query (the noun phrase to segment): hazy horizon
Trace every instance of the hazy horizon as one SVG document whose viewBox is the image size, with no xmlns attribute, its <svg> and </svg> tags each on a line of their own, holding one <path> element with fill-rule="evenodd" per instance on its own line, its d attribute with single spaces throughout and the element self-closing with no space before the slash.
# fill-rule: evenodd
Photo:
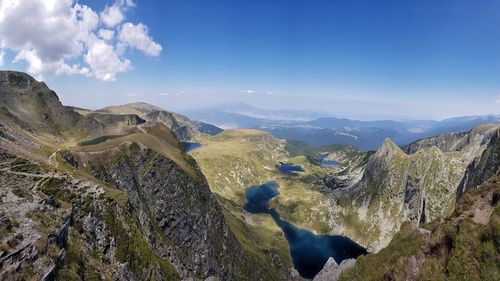
<svg viewBox="0 0 500 281">
<path fill-rule="evenodd" d="M 499 1 L 483 1 L 481 5 L 468 1 L 422 1 L 406 3 L 359 1 L 219 1 L 216 5 L 201 0 L 148 2 L 125 0 L 90 1 L 58 0 L 48 1 L 28 0 L 24 1 L 3 1 L 0 5 L 0 68 L 25 71 L 47 83 L 60 97 L 65 104 L 95 109 L 109 105 L 143 101 L 176 111 L 186 111 L 222 103 L 240 102 L 263 108 L 317 111 L 329 113 L 333 116 L 363 119 L 441 119 L 460 116 L 500 114 L 500 38 L 498 28 L 500 21 L 495 12 L 500 9 Z M 22 20 L 28 14 L 33 21 Z"/>
</svg>

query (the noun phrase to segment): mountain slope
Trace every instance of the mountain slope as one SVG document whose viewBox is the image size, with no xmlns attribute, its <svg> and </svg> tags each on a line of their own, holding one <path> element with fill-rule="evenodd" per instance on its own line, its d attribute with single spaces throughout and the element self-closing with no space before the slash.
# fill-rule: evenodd
<svg viewBox="0 0 500 281">
<path fill-rule="evenodd" d="M 412 154 L 408 155 L 390 141 L 386 140 L 381 148 L 368 160 L 363 177 L 356 185 L 346 190 L 334 192 L 334 211 L 348 219 L 340 219 L 334 221 L 334 226 L 343 230 L 375 251 L 384 248 L 398 230 L 403 222 L 409 222 L 414 226 L 448 216 L 452 213 L 464 187 L 463 182 L 470 178 L 470 172 L 477 174 L 488 175 L 484 171 L 498 168 L 498 155 L 490 151 L 497 149 L 500 126 L 486 126 L 479 127 L 469 132 L 463 137 L 472 140 L 458 150 L 444 152 L 435 146 L 427 147 L 418 150 Z M 485 165 L 480 166 L 472 163 L 483 163 L 485 160 L 493 166 Z M 460 147 L 458 139 L 453 146 Z M 476 166 L 471 170 L 470 165 Z"/>
<path fill-rule="evenodd" d="M 29 124 L 29 128 L 39 134 L 46 132 L 56 135 L 84 135 L 95 132 L 100 132 L 104 126 L 92 118 L 83 118 L 71 108 L 61 104 L 56 94 L 47 87 L 45 83 L 36 81 L 35 79 L 26 74 L 12 71 L 0 71 L 0 106 L 2 114 L 7 117 L 10 114 L 14 114 L 18 123 L 25 126 Z"/>
<path fill-rule="evenodd" d="M 222 212 L 194 160 L 183 152 L 172 131 L 162 123 L 152 122 L 137 125 L 114 120 L 116 115 L 105 116 L 106 122 L 99 116 L 82 116 L 71 108 L 62 106 L 56 95 L 43 84 L 23 73 L 0 72 L 2 93 L 1 106 L 6 109 L 0 117 L 0 163 L 0 203 L 0 273 L 1 279 L 36 279 L 85 280 L 100 277 L 115 280 L 162 280 L 218 278 L 222 280 L 253 280 L 262 278 L 263 270 L 250 268 L 245 253 L 231 231 Z M 110 137 L 107 133 L 119 131 L 120 135 Z M 82 139 L 92 140 L 80 145 Z"/>
<path fill-rule="evenodd" d="M 500 268 L 498 258 L 500 254 L 500 206 L 499 202 L 500 194 L 500 173 L 498 169 L 496 175 L 486 182 L 477 190 L 468 190 L 459 201 L 456 209 L 452 215 L 441 222 L 426 223 L 416 230 L 406 225 L 402 227 L 388 247 L 375 254 L 360 258 L 353 267 L 342 273 L 339 280 L 496 280 L 500 279 Z"/>
</svg>

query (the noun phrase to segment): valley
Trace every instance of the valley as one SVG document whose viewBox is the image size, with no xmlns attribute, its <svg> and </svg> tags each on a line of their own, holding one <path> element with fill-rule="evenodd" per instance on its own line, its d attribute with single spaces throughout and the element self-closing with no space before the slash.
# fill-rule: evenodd
<svg viewBox="0 0 500 281">
<path fill-rule="evenodd" d="M 157 1 L 119 0 L 0 0 L 0 281 L 500 281 L 500 1 L 286 0 L 179 0 Z"/>
<path fill-rule="evenodd" d="M 254 129 L 221 129 L 145 103 L 109 107 L 95 111 L 61 105 L 57 94 L 25 73 L 2 71 L 0 75 L 0 234 L 0 279 L 86 280 L 90 279 L 127 280 L 329 280 L 334 277 L 343 280 L 367 280 L 373 266 L 395 261 L 378 269 L 372 277 L 376 281 L 388 274 L 398 280 L 410 271 L 400 268 L 407 262 L 414 263 L 415 273 L 425 277 L 434 265 L 447 279 L 460 274 L 461 251 L 470 251 L 481 236 L 482 242 L 474 261 L 481 264 L 463 274 L 496 277 L 499 270 L 482 259 L 480 255 L 494 255 L 500 251 L 490 242 L 498 238 L 497 218 L 500 124 L 486 124 L 464 131 L 448 133 L 399 146 L 387 137 L 375 151 L 362 151 L 349 144 L 314 145 L 275 137 L 270 133 Z M 482 225 L 472 240 L 462 241 L 463 232 L 448 229 L 457 224 L 467 227 Z M 442 234 L 457 242 L 452 247 L 431 239 L 430 233 Z M 428 245 L 445 248 L 435 265 Z"/>
</svg>

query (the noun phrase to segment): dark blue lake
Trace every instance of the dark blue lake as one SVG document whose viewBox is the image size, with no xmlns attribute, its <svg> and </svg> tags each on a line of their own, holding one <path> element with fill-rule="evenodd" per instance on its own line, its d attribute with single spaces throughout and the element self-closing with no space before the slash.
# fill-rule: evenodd
<svg viewBox="0 0 500 281">
<path fill-rule="evenodd" d="M 271 181 L 258 186 L 254 186 L 247 188 L 245 193 L 247 201 L 246 205 L 244 207 L 245 210 L 251 213 L 267 213 L 269 209 L 268 207 L 268 203 L 271 199 L 279 194 L 277 190 L 278 186 L 278 182 Z"/>
<path fill-rule="evenodd" d="M 281 173 L 290 174 L 300 172 L 305 172 L 305 170 L 300 166 L 287 163 L 280 163 L 278 169 Z"/>
<path fill-rule="evenodd" d="M 319 161 L 323 161 L 328 155 L 328 153 L 319 153 L 317 157 L 317 158 Z"/>
<path fill-rule="evenodd" d="M 323 160 L 320 162 L 321 166 L 333 168 L 336 168 L 341 166 L 341 163 L 338 162 L 333 160 Z"/>
<path fill-rule="evenodd" d="M 202 145 L 202 144 L 194 142 L 183 142 L 182 144 L 184 152 L 189 152 L 201 147 Z"/>
<path fill-rule="evenodd" d="M 244 208 L 249 212 L 254 213 L 269 213 L 277 224 L 282 230 L 289 244 L 292 260 L 296 269 L 302 277 L 312 279 L 323 267 L 330 256 L 339 264 L 345 259 L 354 258 L 367 253 L 365 249 L 350 239 L 344 236 L 316 235 L 310 231 L 299 228 L 281 219 L 276 210 L 268 207 L 268 201 L 279 194 L 277 190 L 278 184 L 272 181 L 259 186 L 254 186 L 247 189 L 246 194 L 247 203 Z"/>
</svg>

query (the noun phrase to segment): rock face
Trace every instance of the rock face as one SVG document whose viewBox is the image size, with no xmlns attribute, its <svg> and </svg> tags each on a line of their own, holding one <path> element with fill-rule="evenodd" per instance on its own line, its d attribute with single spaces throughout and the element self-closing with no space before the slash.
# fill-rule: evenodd
<svg viewBox="0 0 500 281">
<path fill-rule="evenodd" d="M 463 148 L 467 145 L 469 140 L 468 135 L 470 132 L 465 131 L 461 132 L 455 132 L 416 141 L 402 147 L 402 149 L 405 153 L 410 154 L 416 153 L 418 151 L 425 148 L 429 148 L 435 146 L 444 152 L 455 151 L 461 150 Z"/>
<path fill-rule="evenodd" d="M 108 126 L 131 125 L 137 125 L 145 123 L 146 121 L 141 118 L 137 115 L 133 114 L 124 114 L 122 115 L 112 114 L 90 113 L 85 116 L 87 117 L 91 117 Z"/>
<path fill-rule="evenodd" d="M 187 142 L 193 140 L 194 137 L 200 134 L 210 135 L 214 135 L 222 132 L 222 129 L 212 125 L 197 121 L 191 120 L 184 116 L 179 114 L 166 111 L 156 111 L 148 114 L 144 117 L 146 120 L 160 122 L 164 124 L 168 127 L 173 130 L 176 136 L 179 141 Z"/>
<path fill-rule="evenodd" d="M 353 259 L 349 259 L 342 261 L 340 265 L 337 264 L 333 258 L 329 258 L 327 262 L 321 271 L 314 277 L 313 281 L 337 281 L 339 277 L 342 272 L 343 271 L 354 266 L 357 260 Z"/>
<path fill-rule="evenodd" d="M 55 92 L 49 89 L 45 83 L 36 81 L 35 79 L 24 73 L 9 71 L 0 71 L 0 106 L 5 112 L 15 116 L 18 123 L 40 133 L 47 131 L 55 135 L 66 134 L 72 134 L 85 135 L 101 131 L 104 126 L 92 118 L 84 118 L 71 108 L 61 104 Z"/>
<path fill-rule="evenodd" d="M 130 206 L 135 210 L 141 228 L 155 250 L 166 258 L 171 257 L 172 262 L 183 277 L 207 278 L 211 276 L 216 276 L 221 280 L 234 280 L 236 269 L 242 262 L 243 252 L 239 244 L 227 225 L 221 210 L 213 197 L 203 176 L 197 169 L 194 177 L 183 170 L 171 160 L 149 149 L 146 149 L 126 157 L 109 167 L 109 177 L 103 177 L 112 185 L 127 192 Z M 170 243 L 163 243 L 166 239 Z"/>
<path fill-rule="evenodd" d="M 405 223 L 388 247 L 375 254 L 370 254 L 357 261 L 354 267 L 343 272 L 339 279 L 344 281 L 357 280 L 375 281 L 382 280 L 500 280 L 500 269 L 497 258 L 500 254 L 500 249 L 497 245 L 500 237 L 500 210 L 497 198 L 500 196 L 500 170 L 498 166 L 496 174 L 477 189 L 467 189 L 458 202 L 452 216 L 427 224 L 415 229 Z"/>
<path fill-rule="evenodd" d="M 377 251 L 386 246 L 403 222 L 411 222 L 415 227 L 422 223 L 449 216 L 453 212 L 456 202 L 466 188 L 475 187 L 493 175 L 499 165 L 498 158 L 498 137 L 500 130 L 500 125 L 485 125 L 464 133 L 455 133 L 423 140 L 409 145 L 403 149 L 412 154 L 407 154 L 388 139 L 384 143 L 368 161 L 362 179 L 351 188 L 335 193 L 336 203 L 345 208 L 334 208 L 355 219 L 350 220 L 351 225 L 338 225 L 333 227 L 343 229 L 351 237 L 365 245 L 372 251 Z M 351 230 L 353 228 L 364 229 L 363 233 Z"/>
</svg>

